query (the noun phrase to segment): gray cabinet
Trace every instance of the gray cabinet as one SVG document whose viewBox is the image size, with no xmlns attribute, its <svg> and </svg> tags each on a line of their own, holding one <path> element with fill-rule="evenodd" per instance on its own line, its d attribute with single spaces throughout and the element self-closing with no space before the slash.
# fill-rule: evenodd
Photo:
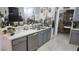
<svg viewBox="0 0 79 59">
<path fill-rule="evenodd" d="M 44 34 L 43 38 L 44 36 L 43 43 L 46 43 L 48 39 L 48 34 L 47 30 L 44 30 L 43 36 Z"/>
<path fill-rule="evenodd" d="M 47 30 L 47 41 L 50 40 L 51 36 L 51 28 Z"/>
<path fill-rule="evenodd" d="M 43 33 L 45 32 L 41 31 L 38 33 L 38 37 L 39 43 L 38 41 L 39 47 L 43 45 L 43 41 L 44 37 Z"/>
<path fill-rule="evenodd" d="M 28 36 L 28 51 L 33 51 L 37 50 L 39 46 L 38 45 L 38 33 L 35 33 Z"/>
<path fill-rule="evenodd" d="M 50 28 L 44 31 L 44 41 L 42 42 L 46 43 L 49 39 L 50 41 L 51 35 L 51 28 Z"/>
<path fill-rule="evenodd" d="M 70 40 L 71 45 L 72 44 L 79 45 L 79 31 L 76 31 L 72 30 Z"/>
<path fill-rule="evenodd" d="M 51 34 L 51 27 L 50 29 L 44 30 L 39 32 L 38 36 L 39 40 L 39 48 L 41 46 L 49 40 L 50 40 Z"/>
<path fill-rule="evenodd" d="M 12 40 L 12 50 L 15 51 L 35 51 L 36 50 L 45 43 L 49 40 L 50 40 L 51 34 L 51 28 L 49 29 L 43 30 L 39 32 L 31 34 L 27 36 L 19 38 Z"/>
<path fill-rule="evenodd" d="M 12 50 L 15 51 L 26 51 L 27 49 L 27 38 L 25 37 L 20 37 L 22 38 L 14 39 L 12 42 Z"/>
</svg>

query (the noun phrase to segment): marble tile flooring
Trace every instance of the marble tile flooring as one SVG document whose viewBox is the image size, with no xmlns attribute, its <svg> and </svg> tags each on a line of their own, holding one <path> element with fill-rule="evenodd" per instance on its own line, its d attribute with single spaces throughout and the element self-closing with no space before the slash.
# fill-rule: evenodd
<svg viewBox="0 0 79 59">
<path fill-rule="evenodd" d="M 69 34 L 63 34 L 61 33 L 59 34 L 55 37 L 54 38 L 53 33 L 51 39 L 51 40 L 46 43 L 37 50 L 38 51 L 77 51 L 78 46 L 70 44 L 69 43 L 70 38 L 69 40 Z"/>
</svg>

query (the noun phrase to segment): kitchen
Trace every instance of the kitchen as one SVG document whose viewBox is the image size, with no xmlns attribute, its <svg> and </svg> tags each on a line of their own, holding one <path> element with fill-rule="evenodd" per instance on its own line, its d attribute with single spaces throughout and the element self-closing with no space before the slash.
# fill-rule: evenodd
<svg viewBox="0 0 79 59">
<path fill-rule="evenodd" d="M 72 51 L 77 50 L 78 46 L 77 44 L 77 46 L 72 44 L 69 43 L 69 41 L 72 43 L 72 42 L 74 39 L 69 40 L 69 36 L 70 37 L 72 38 L 70 31 L 67 38 L 68 41 L 66 42 L 64 41 L 67 41 L 62 39 L 65 38 L 64 35 L 64 34 L 58 32 L 60 27 L 60 32 L 64 32 L 63 31 L 61 26 L 64 26 L 62 25 L 59 27 L 59 23 L 60 19 L 59 21 L 60 17 L 59 19 L 59 13 L 62 9 L 64 7 L 0 7 L 0 9 L 1 13 L 0 14 L 1 18 L 0 25 L 1 23 L 0 28 L 0 51 L 40 51 L 38 50 L 42 51 L 46 51 L 44 50 L 51 51 L 58 51 L 56 50 L 60 51 L 60 50 L 62 51 L 67 50 L 65 51 L 70 50 Z M 55 42 L 53 41 L 57 39 L 59 39 L 61 40 L 57 42 L 56 40 Z M 70 9 L 71 8 L 68 8 L 66 9 L 64 10 L 70 10 Z M 71 9 L 75 9 L 74 10 L 76 9 L 72 8 Z M 62 34 L 63 36 L 63 37 L 61 36 Z M 60 36 L 61 38 L 58 37 Z M 62 22 L 60 23 L 62 24 Z"/>
<path fill-rule="evenodd" d="M 47 21 L 50 23 L 48 25 L 45 21 L 45 25 L 43 21 L 45 20 L 40 21 L 42 20 L 37 20 L 39 19 L 40 9 L 39 7 L 34 8 L 28 7 L 30 8 L 16 7 L 1 7 L 0 9 L 2 12 L 1 16 L 2 15 L 4 14 L 4 18 L 5 20 L 0 24 L 2 24 L 0 30 L 0 39 L 1 43 L 0 44 L 1 44 L 0 49 L 2 51 L 34 51 L 36 50 L 48 41 L 50 40 L 51 36 L 51 21 Z M 43 18 L 46 16 L 47 16 L 46 14 Z M 44 13 L 46 12 L 45 10 Z M 46 9 L 45 7 L 44 9 Z"/>
</svg>

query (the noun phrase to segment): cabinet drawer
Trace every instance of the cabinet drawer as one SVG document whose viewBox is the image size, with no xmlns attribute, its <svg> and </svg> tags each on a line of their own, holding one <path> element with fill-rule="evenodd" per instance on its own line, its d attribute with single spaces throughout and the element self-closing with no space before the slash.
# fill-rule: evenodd
<svg viewBox="0 0 79 59">
<path fill-rule="evenodd" d="M 12 45 L 15 45 L 21 42 L 22 42 L 27 39 L 26 37 L 22 37 L 20 38 L 15 39 L 12 41 Z"/>
</svg>

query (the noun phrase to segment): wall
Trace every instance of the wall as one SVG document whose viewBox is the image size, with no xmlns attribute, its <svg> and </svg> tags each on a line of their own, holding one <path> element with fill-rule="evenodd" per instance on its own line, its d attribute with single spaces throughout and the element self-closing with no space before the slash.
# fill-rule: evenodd
<svg viewBox="0 0 79 59">
<path fill-rule="evenodd" d="M 60 10 L 63 11 L 64 11 L 63 7 L 59 7 L 59 9 L 57 11 L 56 21 L 55 26 L 55 35 L 59 34 L 58 33 L 58 29 L 59 17 Z M 75 7 L 71 7 L 68 9 L 75 9 Z"/>
<path fill-rule="evenodd" d="M 3 15 L 6 16 L 8 15 L 8 7 L 0 7 L 0 10 Z M 5 11 L 6 9 L 7 13 L 5 15 Z"/>
<path fill-rule="evenodd" d="M 27 21 L 27 18 L 29 17 L 32 18 L 30 17 L 35 16 L 35 20 L 38 21 L 39 19 L 39 17 L 40 7 L 24 7 L 24 13 L 25 21 Z"/>
<path fill-rule="evenodd" d="M 35 10 L 35 20 L 39 21 L 40 9 L 40 7 L 36 7 L 34 8 Z"/>
<path fill-rule="evenodd" d="M 19 9 L 19 14 L 20 16 L 20 12 L 22 17 L 24 20 L 24 7 L 18 7 Z"/>
<path fill-rule="evenodd" d="M 55 27 L 55 37 L 58 33 L 58 29 L 59 17 L 59 13 L 60 9 L 56 8 L 56 16 Z"/>
<path fill-rule="evenodd" d="M 44 15 L 44 13 L 41 13 L 41 8 L 40 7 L 36 7 L 34 8 L 35 20 L 38 20 L 42 18 L 42 19 L 45 19 L 45 17 L 46 15 Z M 54 20 L 55 7 L 51 7 L 52 10 L 51 13 L 48 13 L 47 10 L 44 11 L 45 13 L 46 14 L 47 11 L 47 16 L 52 17 L 52 20 Z M 0 7 L 0 10 L 2 14 L 4 14 L 4 16 L 7 16 L 8 15 L 8 7 Z M 18 7 L 19 8 L 19 16 L 21 12 L 21 15 L 23 17 L 23 19 L 27 19 L 27 15 L 24 13 L 24 7 Z M 5 15 L 5 10 L 7 11 L 7 14 Z M 31 8 L 31 7 L 30 7 Z M 27 8 L 26 8 L 27 9 Z M 27 10 L 26 11 L 27 11 Z"/>
<path fill-rule="evenodd" d="M 45 8 L 44 13 L 40 13 L 40 18 L 45 19 L 45 17 L 51 17 L 52 19 L 50 20 L 54 20 L 55 11 L 55 7 L 48 7 L 52 9 L 51 10 L 50 14 L 47 8 Z M 43 8 L 40 8 L 40 12 L 41 10 Z"/>
<path fill-rule="evenodd" d="M 34 14 L 35 16 L 35 20 L 39 21 L 39 19 L 43 19 L 44 20 L 46 16 L 46 13 L 48 17 L 52 17 L 52 20 L 54 20 L 55 8 L 56 7 L 49 7 L 52 9 L 50 14 L 48 11 L 48 9 L 47 11 L 45 7 L 25 7 L 24 10 L 24 16 L 26 20 L 28 17 L 33 15 Z M 33 11 L 29 16 L 28 14 L 28 10 L 29 8 L 33 9 Z M 41 13 L 41 10 L 42 8 L 45 9 L 43 13 Z M 33 13 L 33 12 L 34 12 L 34 13 Z"/>
</svg>

